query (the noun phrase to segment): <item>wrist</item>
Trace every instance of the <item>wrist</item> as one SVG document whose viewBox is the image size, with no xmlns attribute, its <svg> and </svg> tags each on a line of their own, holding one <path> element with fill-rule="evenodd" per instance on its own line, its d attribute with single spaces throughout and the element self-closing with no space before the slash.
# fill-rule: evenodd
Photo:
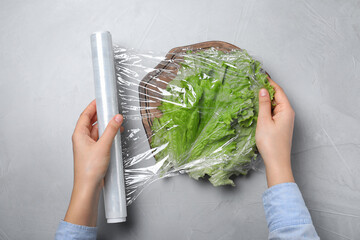
<svg viewBox="0 0 360 240">
<path fill-rule="evenodd" d="M 95 227 L 96 225 L 97 213 L 98 205 L 101 189 L 101 185 L 82 184 L 75 180 L 74 184 L 70 202 L 69 207 L 64 219 L 66 221 L 74 224 Z"/>
<path fill-rule="evenodd" d="M 93 196 L 99 194 L 100 194 L 102 186 L 102 182 L 94 181 L 79 180 L 75 179 L 74 182 L 73 188 L 73 192 L 81 193 L 83 195 L 89 195 Z"/>
<path fill-rule="evenodd" d="M 284 162 L 280 164 L 273 164 L 269 166 L 266 166 L 266 173 L 268 186 L 269 188 L 275 185 L 288 182 L 295 182 L 294 179 L 292 171 L 290 162 Z"/>
</svg>

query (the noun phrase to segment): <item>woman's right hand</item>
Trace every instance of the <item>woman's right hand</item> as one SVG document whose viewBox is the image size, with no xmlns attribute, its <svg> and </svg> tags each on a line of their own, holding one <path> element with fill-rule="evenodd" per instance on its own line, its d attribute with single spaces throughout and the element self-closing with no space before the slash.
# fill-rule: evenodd
<svg viewBox="0 0 360 240">
<path fill-rule="evenodd" d="M 295 115 L 295 113 L 290 104 L 287 97 L 282 88 L 269 78 L 270 84 L 274 87 L 275 91 L 274 99 L 276 104 L 275 108 L 271 110 L 271 102 L 269 94 L 266 89 L 261 89 L 259 92 L 259 111 L 256 132 L 256 141 L 257 147 L 265 163 L 268 186 L 269 187 L 282 183 L 289 182 L 294 182 L 294 180 L 291 168 L 291 162 L 290 158 Z"/>
</svg>

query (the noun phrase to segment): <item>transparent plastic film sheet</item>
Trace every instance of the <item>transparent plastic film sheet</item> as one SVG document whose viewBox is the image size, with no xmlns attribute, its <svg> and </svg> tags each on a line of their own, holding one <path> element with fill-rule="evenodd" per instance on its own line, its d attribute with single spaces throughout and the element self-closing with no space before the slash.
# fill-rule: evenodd
<svg viewBox="0 0 360 240">
<path fill-rule="evenodd" d="M 124 126 L 125 130 L 122 134 L 122 142 L 127 204 L 131 204 L 147 185 L 159 179 L 184 174 L 194 179 L 205 178 L 215 187 L 225 185 L 235 185 L 234 178 L 238 175 L 245 175 L 256 166 L 258 157 L 255 141 L 255 134 L 258 111 L 258 91 L 263 87 L 267 88 L 272 96 L 274 92 L 268 81 L 266 72 L 262 68 L 261 64 L 246 52 L 230 44 L 219 42 L 209 42 L 172 49 L 168 54 L 161 54 L 150 52 L 141 52 L 114 46 L 114 53 L 120 113 L 124 115 Z"/>
</svg>

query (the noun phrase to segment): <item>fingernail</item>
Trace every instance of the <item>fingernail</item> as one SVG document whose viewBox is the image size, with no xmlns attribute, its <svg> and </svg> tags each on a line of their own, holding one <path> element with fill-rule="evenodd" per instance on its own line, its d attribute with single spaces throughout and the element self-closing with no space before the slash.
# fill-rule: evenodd
<svg viewBox="0 0 360 240">
<path fill-rule="evenodd" d="M 121 123 L 122 119 L 122 116 L 118 114 L 118 115 L 115 116 L 115 120 L 117 123 Z"/>
<path fill-rule="evenodd" d="M 261 89 L 260 91 L 260 95 L 261 97 L 265 97 L 267 94 L 267 90 L 265 89 Z"/>
</svg>

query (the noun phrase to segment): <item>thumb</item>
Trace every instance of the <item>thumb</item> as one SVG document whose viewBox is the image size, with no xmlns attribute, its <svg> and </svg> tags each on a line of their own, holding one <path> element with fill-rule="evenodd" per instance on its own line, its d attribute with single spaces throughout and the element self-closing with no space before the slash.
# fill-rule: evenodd
<svg viewBox="0 0 360 240">
<path fill-rule="evenodd" d="M 123 121 L 123 119 L 122 115 L 118 114 L 117 114 L 110 120 L 102 135 L 98 141 L 98 142 L 106 148 L 109 148 L 110 150 L 113 141 L 120 128 Z"/>
<path fill-rule="evenodd" d="M 258 119 L 261 121 L 266 121 L 271 120 L 272 115 L 271 112 L 271 102 L 270 97 L 268 91 L 264 88 L 262 88 L 259 92 L 259 110 Z"/>
</svg>

